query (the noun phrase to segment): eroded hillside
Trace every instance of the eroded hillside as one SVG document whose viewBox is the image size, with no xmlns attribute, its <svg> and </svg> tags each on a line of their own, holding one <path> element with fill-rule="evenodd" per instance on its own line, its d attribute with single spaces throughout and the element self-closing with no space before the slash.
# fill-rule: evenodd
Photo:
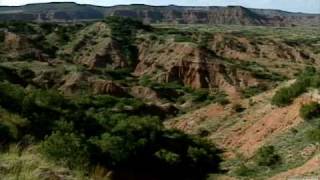
<svg viewBox="0 0 320 180">
<path fill-rule="evenodd" d="M 165 123 L 167 127 L 180 129 L 191 134 L 195 134 L 206 137 L 212 141 L 217 143 L 218 147 L 224 149 L 224 156 L 227 160 L 223 166 L 229 170 L 229 178 L 240 179 L 254 178 L 255 179 L 285 179 L 295 177 L 302 177 L 315 176 L 319 175 L 319 145 L 316 136 L 318 125 L 317 113 L 313 114 L 309 119 L 303 116 L 303 109 L 311 104 L 319 103 L 319 94 L 318 90 L 311 88 L 295 98 L 286 106 L 278 107 L 271 103 L 275 99 L 275 94 L 279 94 L 279 90 L 288 87 L 293 87 L 294 80 L 282 84 L 276 88 L 252 97 L 234 102 L 226 106 L 222 106 L 217 104 L 212 104 L 181 116 L 167 121 Z M 262 148 L 271 147 L 276 150 L 277 156 L 272 156 L 273 150 L 265 151 L 269 153 L 262 155 L 269 164 L 259 164 Z M 224 179 L 224 176 L 216 175 L 212 175 L 212 178 Z"/>
<path fill-rule="evenodd" d="M 60 24 L 9 22 L 0 24 L 0 84 L 1 106 L 0 131 L 6 138 L 0 139 L 0 144 L 5 147 L 0 158 L 0 175 L 7 178 L 16 177 L 17 161 L 8 159 L 5 155 L 26 162 L 23 169 L 30 168 L 30 172 L 20 172 L 31 179 L 44 179 L 54 177 L 77 179 L 114 178 L 126 179 L 130 177 L 140 179 L 192 178 L 196 179 L 205 178 L 208 173 L 215 173 L 212 178 L 229 178 L 242 179 L 259 177 L 263 179 L 271 177 L 279 179 L 293 175 L 307 175 L 317 172 L 317 155 L 319 147 L 315 141 L 306 140 L 308 132 L 316 126 L 316 122 L 308 122 L 301 117 L 301 107 L 319 99 L 317 95 L 318 81 L 317 71 L 320 61 L 319 30 L 315 27 L 301 28 L 297 27 L 287 28 L 235 26 L 206 26 L 202 25 L 178 26 L 160 25 L 152 26 L 128 19 L 115 17 L 110 17 L 103 21 L 71 24 Z M 289 100 L 282 95 L 277 95 L 277 101 L 273 100 L 279 89 L 291 85 L 299 91 L 289 90 L 284 92 L 293 96 Z M 313 115 L 319 112 L 315 104 L 305 110 Z M 218 171 L 220 162 L 219 149 L 223 150 L 222 171 Z M 67 148 L 68 142 L 73 149 L 69 151 L 59 151 L 55 149 Z M 319 136 L 314 131 L 313 140 Z M 26 163 L 31 157 L 35 162 Z M 14 148 L 9 144 L 20 144 Z M 79 169 L 78 164 L 87 165 Z M 271 168 L 270 163 L 278 165 Z"/>
<path fill-rule="evenodd" d="M 297 26 L 319 26 L 319 14 L 298 13 L 282 11 L 283 10 L 261 9 L 256 9 L 239 6 L 229 6 L 225 7 L 215 6 L 178 6 L 174 5 L 164 6 L 151 6 L 143 4 L 122 5 L 106 7 L 83 4 L 78 4 L 71 2 L 53 2 L 51 3 L 43 3 L 29 4 L 22 6 L 0 6 L 0 13 L 1 11 L 0 21 L 11 21 L 15 20 L 41 22 L 56 22 L 93 21 L 100 20 L 106 17 L 113 16 L 117 16 L 133 18 L 148 23 L 188 24 L 237 25 L 272 26 L 282 26 L 286 27 Z"/>
</svg>

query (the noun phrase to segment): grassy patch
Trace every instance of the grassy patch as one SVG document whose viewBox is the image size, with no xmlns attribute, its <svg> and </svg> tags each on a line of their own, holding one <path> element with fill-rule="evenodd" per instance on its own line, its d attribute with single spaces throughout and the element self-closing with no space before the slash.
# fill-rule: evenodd
<svg viewBox="0 0 320 180">
<path fill-rule="evenodd" d="M 247 88 L 242 90 L 242 97 L 246 98 L 250 98 L 251 97 L 259 94 L 267 90 L 268 88 L 267 86 L 262 84 L 263 85 L 251 86 Z"/>
<path fill-rule="evenodd" d="M 305 92 L 306 92 L 309 87 L 316 88 L 320 86 L 320 80 L 319 82 L 320 77 L 319 73 L 315 72 L 315 70 L 306 69 L 304 73 L 301 74 L 293 84 L 288 87 L 286 87 L 279 89 L 273 97 L 271 103 L 278 106 L 284 106 L 288 105 L 297 97 Z"/>
<path fill-rule="evenodd" d="M 308 138 L 308 133 L 316 127 L 318 123 L 316 119 L 314 122 L 304 122 L 299 125 L 293 129 L 282 134 L 267 143 L 267 145 L 273 146 L 275 153 L 267 151 L 267 153 L 262 153 L 258 151 L 255 157 L 259 157 L 258 160 L 262 159 L 263 164 L 258 167 L 258 163 L 257 158 L 249 159 L 244 159 L 238 158 L 234 160 L 230 160 L 227 164 L 229 164 L 233 170 L 230 175 L 241 178 L 266 179 L 281 172 L 284 172 L 302 165 L 311 158 L 313 157 L 314 153 L 306 154 L 303 153 L 303 150 L 308 147 L 310 148 L 314 146 L 313 141 Z M 273 167 L 262 165 L 266 163 L 268 164 L 273 161 L 269 161 L 271 156 L 271 160 L 279 158 L 272 158 L 276 156 L 275 155 L 280 157 L 281 160 L 269 164 Z"/>
</svg>

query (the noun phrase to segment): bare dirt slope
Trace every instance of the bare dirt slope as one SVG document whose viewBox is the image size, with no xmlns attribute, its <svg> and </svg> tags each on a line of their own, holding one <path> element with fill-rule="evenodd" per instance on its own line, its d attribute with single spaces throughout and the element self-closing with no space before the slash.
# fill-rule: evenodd
<svg viewBox="0 0 320 180">
<path fill-rule="evenodd" d="M 177 128 L 190 133 L 200 133 L 200 131 L 204 129 L 210 132 L 209 138 L 218 143 L 222 147 L 229 151 L 235 150 L 244 155 L 249 156 L 253 155 L 255 151 L 265 143 L 265 142 L 281 133 L 283 133 L 299 124 L 302 120 L 299 116 L 299 110 L 302 104 L 311 101 L 310 95 L 306 94 L 297 99 L 289 106 L 281 108 L 276 108 L 270 104 L 270 100 L 276 90 L 274 89 L 247 100 L 240 100 L 224 107 L 220 105 L 213 104 L 178 118 L 166 122 L 168 126 Z M 235 106 L 241 106 L 244 108 L 244 112 L 236 112 Z"/>
<path fill-rule="evenodd" d="M 303 119 L 299 115 L 299 111 L 301 106 L 306 103 L 317 100 L 316 93 L 312 92 L 306 93 L 299 97 L 289 106 L 281 108 L 275 107 L 270 104 L 270 99 L 278 88 L 266 92 L 249 99 L 236 101 L 229 105 L 225 106 L 214 104 L 209 105 L 205 107 L 185 115 L 166 122 L 167 126 L 176 128 L 192 134 L 202 134 L 206 132 L 209 139 L 216 143 L 225 150 L 225 155 L 227 159 L 232 159 L 240 155 L 245 158 L 252 158 L 260 147 L 267 145 L 288 133 L 290 134 L 292 130 L 304 123 Z M 300 165 L 294 166 L 288 170 L 276 173 L 271 179 L 286 179 L 294 176 L 311 175 L 319 173 L 319 155 L 316 154 L 319 150 L 317 144 L 303 148 L 299 153 L 306 158 L 312 158 Z M 235 108 L 236 104 L 240 105 L 245 109 L 241 112 L 236 112 Z M 279 86 L 280 87 L 293 83 L 293 80 Z M 285 157 L 297 156 L 294 153 Z M 291 153 L 295 151 L 288 150 Z M 290 161 L 285 158 L 284 161 Z"/>
<path fill-rule="evenodd" d="M 316 177 L 315 175 L 319 174 L 320 170 L 320 154 L 316 155 L 311 159 L 307 162 L 301 166 L 290 170 L 286 172 L 281 173 L 269 179 L 272 180 L 281 180 L 295 177 L 299 178 L 304 177 L 308 177 L 312 178 Z"/>
</svg>

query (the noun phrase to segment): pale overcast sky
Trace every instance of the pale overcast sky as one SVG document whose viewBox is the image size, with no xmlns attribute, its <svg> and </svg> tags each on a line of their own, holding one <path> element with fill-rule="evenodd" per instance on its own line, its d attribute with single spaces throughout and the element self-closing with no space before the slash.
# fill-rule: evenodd
<svg viewBox="0 0 320 180">
<path fill-rule="evenodd" d="M 141 4 L 158 5 L 169 5 L 167 4 L 198 6 L 212 6 L 241 5 L 246 7 L 261 8 L 280 9 L 290 11 L 296 11 L 314 13 L 320 13 L 320 0 L 74 0 L 75 2 L 83 4 L 93 4 L 97 5 L 108 6 L 120 4 L 130 4 L 137 3 Z M 51 1 L 49 0 L 0 0 L 0 5 L 22 5 L 30 3 L 49 2 Z M 67 1 L 73 1 L 71 0 L 51 0 L 56 2 Z"/>
</svg>

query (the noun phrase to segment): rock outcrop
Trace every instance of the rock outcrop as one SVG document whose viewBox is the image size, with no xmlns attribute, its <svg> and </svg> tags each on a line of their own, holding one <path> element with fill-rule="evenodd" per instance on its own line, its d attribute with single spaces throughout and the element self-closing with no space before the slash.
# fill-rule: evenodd
<svg viewBox="0 0 320 180">
<path fill-rule="evenodd" d="M 92 93 L 95 94 L 108 94 L 116 96 L 125 96 L 126 94 L 125 90 L 121 86 L 117 84 L 112 81 L 108 80 L 97 79 L 93 80 L 89 80 L 90 84 L 90 86 L 92 89 Z"/>
<path fill-rule="evenodd" d="M 117 96 L 124 96 L 127 94 L 125 89 L 116 83 L 110 80 L 99 79 L 99 78 L 83 73 L 73 73 L 64 77 L 61 83 L 62 84 L 59 88 L 59 90 L 63 92 L 64 94 L 71 95 L 81 92 L 83 90 L 89 91 L 89 93 L 97 95 L 98 94 L 107 94 Z"/>
<path fill-rule="evenodd" d="M 127 66 L 127 62 L 120 51 L 119 48 L 116 43 L 109 39 L 107 39 L 100 42 L 93 47 L 95 47 L 93 51 L 87 53 L 80 57 L 79 62 L 80 60 L 80 63 L 85 65 L 90 68 L 88 69 L 102 68 L 106 68 L 106 67 L 114 69 L 115 68 L 120 68 L 125 67 Z"/>
<path fill-rule="evenodd" d="M 68 54 L 69 56 L 73 58 L 74 63 L 80 64 L 84 65 L 90 69 L 102 68 L 106 68 L 113 69 L 127 67 L 128 63 L 120 49 L 120 45 L 114 40 L 110 36 L 110 30 L 106 23 L 101 22 L 97 22 L 83 29 L 78 33 L 77 37 L 70 42 L 67 46 L 63 48 L 60 53 L 64 54 Z"/>
<path fill-rule="evenodd" d="M 3 47 L 0 48 L 0 51 L 4 51 L 6 53 L 6 57 L 7 57 L 11 59 L 23 59 L 28 58 L 34 60 L 44 61 L 46 59 L 47 55 L 40 50 L 35 47 L 33 42 L 27 36 L 8 31 L 9 30 L 0 30 L 3 34 Z"/>
<path fill-rule="evenodd" d="M 218 55 L 230 59 L 237 59 L 241 60 L 261 58 L 272 60 L 276 60 L 280 59 L 289 60 L 295 62 L 303 62 L 308 61 L 312 62 L 317 60 L 316 56 L 309 50 L 303 50 L 296 46 L 292 46 L 283 42 L 276 41 L 268 39 L 260 40 L 254 37 L 250 38 L 246 38 L 245 36 L 240 37 L 236 35 L 230 34 L 217 33 L 210 37 L 209 42 L 209 48 L 213 51 Z"/>
<path fill-rule="evenodd" d="M 148 87 L 140 86 L 135 86 L 131 88 L 130 93 L 133 96 L 141 99 L 155 101 L 160 101 L 161 98 L 160 98 L 159 94 L 155 91 Z"/>
<path fill-rule="evenodd" d="M 26 49 L 30 47 L 30 43 L 29 45 L 27 38 L 24 37 L 14 33 L 10 32 L 5 32 L 4 35 L 4 44 L 6 49 L 11 50 L 16 50 L 14 51 L 22 50 Z"/>
<path fill-rule="evenodd" d="M 139 76 L 146 75 L 151 75 L 160 82 L 171 82 L 176 81 L 195 89 L 204 88 L 215 88 L 217 87 L 225 91 L 230 95 L 237 95 L 237 88 L 258 85 L 260 81 L 253 77 L 249 72 L 226 65 L 220 58 L 210 54 L 210 53 L 189 43 L 171 43 L 163 45 L 153 44 L 142 44 L 140 47 L 140 55 L 139 57 L 140 61 L 137 66 L 134 74 Z M 159 74 L 159 68 L 161 71 Z"/>
<path fill-rule="evenodd" d="M 313 14 L 293 13 L 277 10 L 252 9 L 239 6 L 217 7 L 213 6 L 207 7 L 187 7 L 170 5 L 172 6 L 151 6 L 140 4 L 123 6 L 103 7 L 88 5 L 81 5 L 73 3 L 48 3 L 46 4 L 36 4 L 14 7 L 0 7 L 1 15 L 0 20 L 14 20 L 37 21 L 41 22 L 46 21 L 64 22 L 102 19 L 106 16 L 121 16 L 139 19 L 147 23 L 171 23 L 194 24 L 222 24 L 245 25 L 258 25 L 277 26 L 314 25 L 319 24 L 319 14 Z"/>
</svg>

